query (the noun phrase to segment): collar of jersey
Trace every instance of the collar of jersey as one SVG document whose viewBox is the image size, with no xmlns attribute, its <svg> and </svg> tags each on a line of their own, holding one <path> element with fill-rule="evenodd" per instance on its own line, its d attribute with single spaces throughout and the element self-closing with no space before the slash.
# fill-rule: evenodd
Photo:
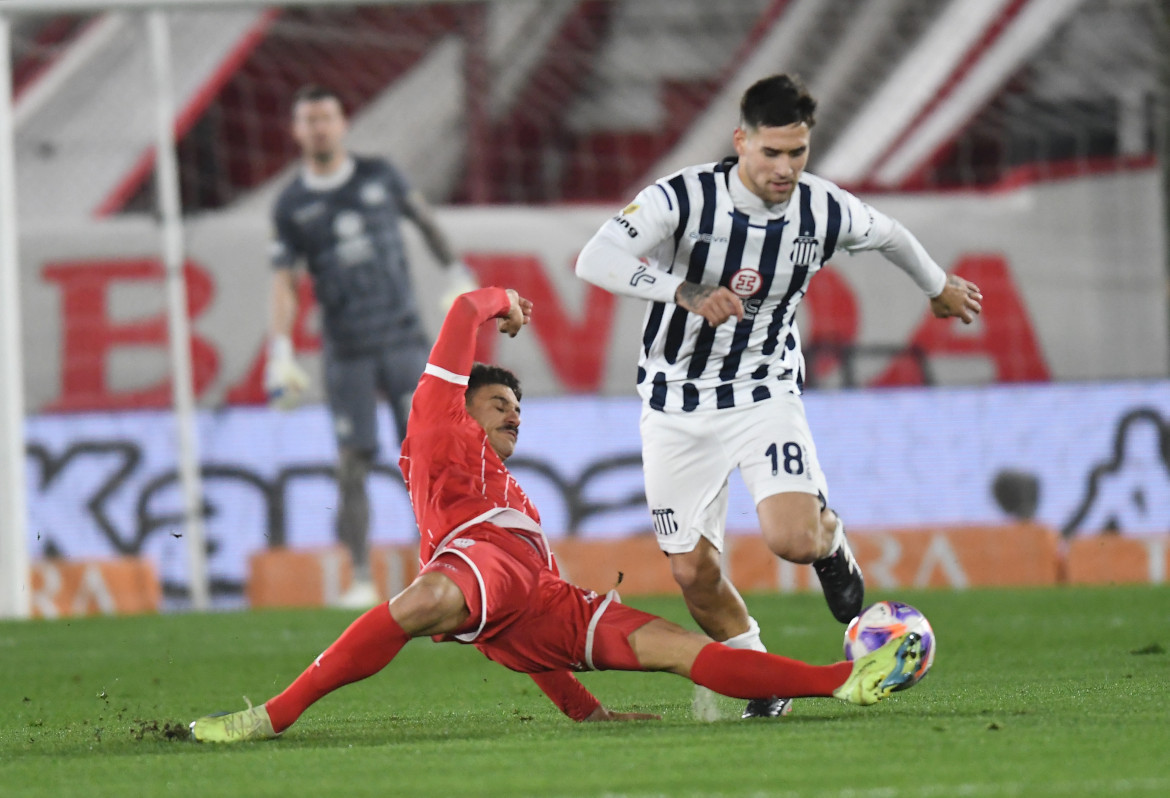
<svg viewBox="0 0 1170 798">
<path fill-rule="evenodd" d="M 729 169 L 728 182 L 728 188 L 733 204 L 737 209 L 746 213 L 750 216 L 761 216 L 772 219 L 780 218 L 785 215 L 790 201 L 769 206 L 743 183 L 738 172 L 738 168 L 733 167 Z"/>
<path fill-rule="evenodd" d="M 302 169 L 302 180 L 306 188 L 315 191 L 330 191 L 338 188 L 346 183 L 353 175 L 356 165 L 352 156 L 347 156 L 341 166 L 330 175 L 319 175 L 312 172 L 306 167 Z"/>
</svg>

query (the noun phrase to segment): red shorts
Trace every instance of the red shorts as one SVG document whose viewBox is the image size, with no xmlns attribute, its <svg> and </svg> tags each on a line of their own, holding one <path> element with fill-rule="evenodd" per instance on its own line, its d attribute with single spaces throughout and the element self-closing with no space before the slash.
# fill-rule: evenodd
<svg viewBox="0 0 1170 798">
<path fill-rule="evenodd" d="M 458 585 L 470 612 L 470 619 L 453 637 L 461 642 L 472 643 L 488 658 L 517 672 L 532 673 L 559 670 L 641 670 L 627 641 L 631 633 L 657 617 L 621 604 L 615 590 L 604 597 L 566 582 L 549 569 L 545 555 L 518 534 L 486 523 L 473 527 L 445 546 L 421 571 L 444 574 Z"/>
</svg>

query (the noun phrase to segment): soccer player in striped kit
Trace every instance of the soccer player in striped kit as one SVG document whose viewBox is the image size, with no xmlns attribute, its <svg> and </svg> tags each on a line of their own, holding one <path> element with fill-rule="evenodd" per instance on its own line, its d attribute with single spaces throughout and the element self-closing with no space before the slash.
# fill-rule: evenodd
<svg viewBox="0 0 1170 798">
<path fill-rule="evenodd" d="M 981 295 L 976 285 L 941 270 L 913 235 L 899 223 L 828 181 L 805 172 L 817 102 L 799 81 L 788 75 L 774 75 L 754 83 L 741 97 L 741 117 L 732 137 L 737 157 L 683 169 L 648 186 L 595 234 L 578 257 L 577 275 L 612 292 L 647 300 L 636 383 L 644 403 L 641 426 L 646 494 L 659 546 L 667 555 L 693 618 L 709 636 L 730 646 L 763 650 L 759 627 L 721 566 L 730 473 L 738 468 L 756 503 L 761 533 L 772 552 L 788 562 L 813 564 L 834 618 L 845 624 L 863 608 L 864 583 L 838 516 L 828 506 L 828 491 L 800 399 L 805 369 L 794 315 L 814 276 L 837 251 L 876 250 L 909 275 L 928 297 L 934 316 L 971 322 L 981 310 Z M 743 717 L 784 715 L 791 707 L 789 700 L 750 701 Z"/>
</svg>

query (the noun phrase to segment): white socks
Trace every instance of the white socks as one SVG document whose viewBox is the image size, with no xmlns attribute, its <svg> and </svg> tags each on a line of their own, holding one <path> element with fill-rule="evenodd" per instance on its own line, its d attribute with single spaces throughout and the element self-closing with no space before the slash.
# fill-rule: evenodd
<svg viewBox="0 0 1170 798">
<path fill-rule="evenodd" d="M 749 629 L 745 632 L 723 641 L 723 644 L 731 648 L 752 650 L 764 652 L 766 649 L 761 640 L 760 635 L 760 627 L 755 619 L 749 616 Z"/>
</svg>

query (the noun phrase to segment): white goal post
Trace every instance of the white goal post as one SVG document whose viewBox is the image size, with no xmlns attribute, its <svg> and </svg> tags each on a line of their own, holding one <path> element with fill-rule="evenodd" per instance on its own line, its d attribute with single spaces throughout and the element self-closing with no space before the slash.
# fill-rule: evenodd
<svg viewBox="0 0 1170 798">
<path fill-rule="evenodd" d="M 192 385 L 186 290 L 181 266 L 185 262 L 174 130 L 174 105 L 166 11 L 284 6 L 374 5 L 373 0 L 226 0 L 8 0 L 0 8 L 0 248 L 0 618 L 28 618 L 31 610 L 24 442 L 24 391 L 21 327 L 11 55 L 11 17 L 24 13 L 142 12 L 143 34 L 148 38 L 155 93 L 155 170 L 157 183 L 161 259 L 165 267 L 168 323 L 179 471 L 184 505 L 184 528 L 190 567 L 190 607 L 199 611 L 210 607 L 202 513 L 202 493 Z"/>
</svg>

